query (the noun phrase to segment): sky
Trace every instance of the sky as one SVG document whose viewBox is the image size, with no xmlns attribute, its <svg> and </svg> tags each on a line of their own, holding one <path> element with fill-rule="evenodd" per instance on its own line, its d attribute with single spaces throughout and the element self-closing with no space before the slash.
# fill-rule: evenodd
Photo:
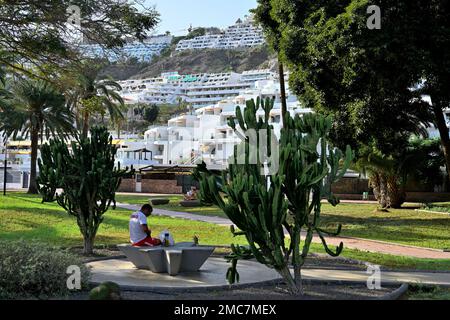
<svg viewBox="0 0 450 320">
<path fill-rule="evenodd" d="M 182 35 L 186 34 L 190 24 L 194 27 L 211 27 L 211 26 L 223 28 L 233 24 L 238 19 L 249 13 L 249 10 L 256 7 L 256 0 L 146 0 L 144 5 L 149 6 L 155 5 L 157 10 L 160 14 L 161 21 L 157 28 L 156 33 L 162 33 L 169 31 L 175 35 Z"/>
</svg>

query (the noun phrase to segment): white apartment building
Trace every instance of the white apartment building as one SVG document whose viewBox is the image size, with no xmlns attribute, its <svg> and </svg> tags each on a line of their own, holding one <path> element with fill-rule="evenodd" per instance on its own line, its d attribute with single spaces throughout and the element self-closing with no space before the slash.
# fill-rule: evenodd
<svg viewBox="0 0 450 320">
<path fill-rule="evenodd" d="M 98 44 L 90 44 L 80 45 L 79 48 L 85 55 L 91 58 L 107 58 L 111 63 L 122 59 L 135 58 L 141 62 L 150 62 L 154 56 L 160 54 L 162 50 L 163 50 L 169 46 L 173 37 L 166 35 L 156 35 L 149 38 L 142 42 L 132 42 L 125 44 L 121 49 L 106 49 L 102 46 Z"/>
<path fill-rule="evenodd" d="M 160 77 L 136 80 L 136 79 L 118 82 L 122 87 L 121 95 L 128 104 L 140 103 L 155 104 L 174 104 L 180 99 L 186 101 L 194 108 L 198 108 L 216 103 L 225 99 L 238 96 L 244 90 L 254 89 L 256 81 L 276 81 L 277 75 L 269 70 L 254 70 L 244 72 L 240 74 L 234 72 L 181 75 L 176 72 L 163 73 Z"/>
<path fill-rule="evenodd" d="M 194 39 L 181 40 L 176 47 L 176 51 L 206 49 L 232 49 L 258 46 L 264 44 L 265 41 L 262 29 L 254 24 L 254 19 L 250 16 L 245 18 L 243 22 L 240 18 L 236 23 L 237 24 L 228 27 L 219 34 L 209 34 L 193 38 Z"/>
<path fill-rule="evenodd" d="M 122 164 L 132 165 L 137 168 L 153 164 L 191 165 L 204 161 L 209 165 L 213 165 L 220 168 L 226 166 L 229 158 L 234 152 L 234 146 L 240 142 L 239 138 L 228 124 L 229 120 L 235 119 L 236 109 L 238 105 L 243 111 L 246 106 L 246 101 L 250 99 L 275 97 L 275 105 L 270 114 L 270 120 L 274 127 L 275 134 L 279 135 L 281 124 L 281 106 L 278 82 L 273 80 L 262 80 L 253 82 L 251 87 L 240 91 L 238 95 L 229 97 L 203 107 L 198 108 L 190 114 L 180 115 L 169 120 L 166 126 L 159 126 L 153 127 L 146 131 L 143 140 L 130 143 L 122 140 L 116 161 Z M 288 109 L 292 114 L 312 112 L 311 110 L 302 108 L 294 95 L 287 91 Z M 246 77 L 260 77 L 258 72 L 249 72 Z M 145 163 L 141 154 L 147 155 Z M 258 114 L 263 115 L 262 109 Z"/>
</svg>

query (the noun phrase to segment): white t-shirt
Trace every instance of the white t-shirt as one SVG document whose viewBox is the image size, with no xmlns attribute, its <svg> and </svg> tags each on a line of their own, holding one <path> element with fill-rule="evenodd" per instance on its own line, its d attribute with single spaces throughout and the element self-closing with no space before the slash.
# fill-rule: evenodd
<svg viewBox="0 0 450 320">
<path fill-rule="evenodd" d="M 142 226 L 143 225 L 147 225 L 147 218 L 141 211 L 137 211 L 130 216 L 129 228 L 130 234 L 130 240 L 132 244 L 136 243 L 140 241 L 141 241 L 147 237 L 147 234 L 143 231 Z"/>
</svg>

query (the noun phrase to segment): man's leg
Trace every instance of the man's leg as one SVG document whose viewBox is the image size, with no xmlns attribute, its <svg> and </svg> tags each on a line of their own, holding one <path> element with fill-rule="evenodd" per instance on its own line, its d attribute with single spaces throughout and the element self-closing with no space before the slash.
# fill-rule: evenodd
<svg viewBox="0 0 450 320">
<path fill-rule="evenodd" d="M 161 244 L 161 242 L 159 239 L 155 238 L 148 237 L 142 240 L 137 243 L 133 244 L 133 246 L 138 247 L 152 246 L 156 246 Z"/>
</svg>

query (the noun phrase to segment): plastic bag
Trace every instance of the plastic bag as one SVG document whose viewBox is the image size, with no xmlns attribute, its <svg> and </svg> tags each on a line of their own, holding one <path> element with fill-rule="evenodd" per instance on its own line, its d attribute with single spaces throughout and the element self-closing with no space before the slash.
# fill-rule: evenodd
<svg viewBox="0 0 450 320">
<path fill-rule="evenodd" d="M 166 235 L 168 235 L 169 243 L 170 246 L 174 246 L 175 243 L 172 234 L 167 230 L 165 230 L 160 233 L 159 238 L 160 239 L 163 246 L 164 246 L 164 241 L 166 237 Z"/>
</svg>

